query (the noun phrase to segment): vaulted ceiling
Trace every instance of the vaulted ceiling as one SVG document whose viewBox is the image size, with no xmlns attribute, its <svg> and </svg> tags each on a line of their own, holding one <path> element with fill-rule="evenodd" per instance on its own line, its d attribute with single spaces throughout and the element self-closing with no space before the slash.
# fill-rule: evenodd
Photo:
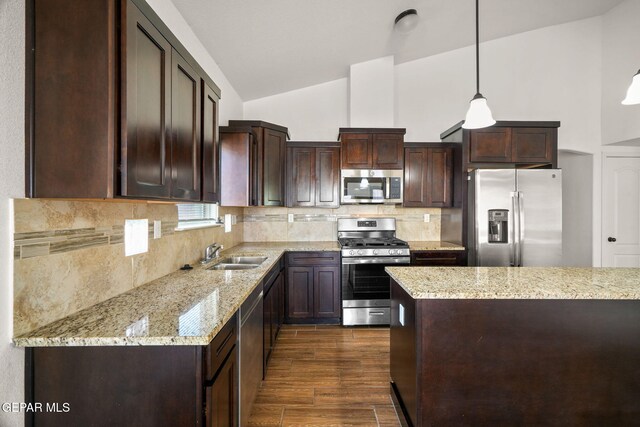
<svg viewBox="0 0 640 427">
<path fill-rule="evenodd" d="M 475 0 L 197 0 L 172 0 L 239 94 L 245 101 L 346 77 L 352 64 L 393 54 L 397 64 L 474 44 Z M 480 40 L 489 40 L 548 26 L 600 15 L 618 4 L 623 0 L 480 0 Z M 419 25 L 412 33 L 405 35 L 393 30 L 394 18 L 407 8 L 417 9 L 420 19 Z"/>
</svg>

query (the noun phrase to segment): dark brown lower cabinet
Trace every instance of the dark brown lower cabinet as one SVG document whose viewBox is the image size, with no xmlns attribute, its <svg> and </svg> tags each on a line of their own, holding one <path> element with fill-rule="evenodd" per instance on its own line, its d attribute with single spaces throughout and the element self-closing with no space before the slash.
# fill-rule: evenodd
<svg viewBox="0 0 640 427">
<path fill-rule="evenodd" d="M 238 426 L 238 374 L 237 347 L 234 347 L 227 357 L 225 361 L 212 384 L 206 388 L 205 411 L 205 422 L 206 427 L 221 427 Z"/>
<path fill-rule="evenodd" d="M 48 404 L 50 409 L 26 414 L 26 426 L 72 426 L 238 426 L 238 375 L 236 314 L 208 346 L 110 346 L 80 347 L 45 347 L 27 348 L 25 372 L 26 402 Z"/>
<path fill-rule="evenodd" d="M 267 279 L 264 285 L 263 322 L 263 379 L 266 375 L 267 365 L 276 341 L 277 335 L 283 322 L 284 303 L 284 273 L 282 270 L 283 263 L 277 263 L 273 270 L 267 274 Z"/>
<path fill-rule="evenodd" d="M 411 251 L 411 266 L 466 266 L 467 262 L 466 251 L 462 250 L 449 251 L 443 250 L 425 250 L 423 251 Z"/>
<path fill-rule="evenodd" d="M 286 322 L 291 323 L 340 323 L 341 304 L 340 261 L 339 252 L 293 252 L 287 254 L 287 305 Z"/>
<path fill-rule="evenodd" d="M 637 426 L 640 413 L 640 338 L 640 300 L 519 299 L 413 299 L 399 284 L 391 280 L 390 363 L 392 397 L 398 413 L 411 426 Z"/>
</svg>

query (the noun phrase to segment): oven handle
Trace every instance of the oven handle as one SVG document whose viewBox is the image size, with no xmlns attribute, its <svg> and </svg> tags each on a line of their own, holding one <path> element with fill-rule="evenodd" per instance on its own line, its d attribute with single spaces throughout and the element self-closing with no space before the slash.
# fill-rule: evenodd
<svg viewBox="0 0 640 427">
<path fill-rule="evenodd" d="M 410 264 L 410 257 L 351 257 L 342 257 L 342 265 L 346 264 L 350 265 L 355 264 L 387 264 L 391 265 L 406 264 Z"/>
</svg>

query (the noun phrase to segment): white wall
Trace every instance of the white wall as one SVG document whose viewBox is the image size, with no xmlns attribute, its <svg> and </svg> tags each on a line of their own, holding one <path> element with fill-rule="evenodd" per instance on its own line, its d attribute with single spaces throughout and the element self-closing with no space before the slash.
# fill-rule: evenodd
<svg viewBox="0 0 640 427">
<path fill-rule="evenodd" d="M 13 314 L 13 286 L 12 227 L 11 198 L 24 197 L 24 85 L 25 68 L 24 60 L 25 8 L 23 0 L 1 0 L 0 5 L 0 70 L 0 300 L 0 402 L 22 402 L 24 398 L 24 351 L 13 347 L 11 343 Z M 23 425 L 23 414 L 6 413 L 0 410 L 0 425 L 6 427 Z"/>
<path fill-rule="evenodd" d="M 350 65 L 349 90 L 349 127 L 394 127 L 394 56 L 388 56 L 373 60 Z"/>
<path fill-rule="evenodd" d="M 230 83 L 215 61 L 204 47 L 173 3 L 169 0 L 146 0 L 147 2 L 182 43 L 186 47 L 189 52 L 209 75 L 221 90 L 222 94 L 221 100 L 219 106 L 219 121 L 220 125 L 226 125 L 229 119 L 242 119 L 242 100 Z"/>
<path fill-rule="evenodd" d="M 244 103 L 244 118 L 264 120 L 288 127 L 292 140 L 317 140 L 336 141 L 338 134 L 338 127 L 348 127 L 348 80 L 346 78 L 272 96 L 250 101 Z"/>
<path fill-rule="evenodd" d="M 560 136 L 560 148 L 594 152 L 600 144 L 600 118 L 601 20 L 598 17 L 540 29 L 488 42 L 481 44 L 481 91 L 487 98 L 496 120 L 561 120 Z M 475 91 L 474 47 L 465 48 L 401 64 L 395 65 L 394 92 L 394 127 L 407 127 L 406 141 L 438 141 L 440 133 L 464 118 L 469 102 Z M 328 134 L 333 135 L 344 122 L 343 112 L 349 96 L 339 92 L 349 87 L 337 81 L 246 102 L 244 106 L 245 118 L 277 117 L 277 123 L 299 129 L 293 139 L 320 139 Z M 319 100 L 332 110 L 318 117 L 301 119 L 301 111 L 316 111 L 312 105 Z M 321 128 L 311 125 L 314 119 L 322 120 Z M 371 85 L 368 90 L 374 94 L 377 88 Z"/>
<path fill-rule="evenodd" d="M 535 30 L 483 43 L 480 47 L 481 92 L 487 99 L 495 120 L 558 120 L 562 122 L 559 132 L 559 143 L 561 148 L 590 151 L 599 145 L 600 125 L 600 85 L 600 17 Z M 396 126 L 407 128 L 406 141 L 438 141 L 441 132 L 464 118 L 470 100 L 475 92 L 475 63 L 474 46 L 402 64 L 396 65 Z"/>
<path fill-rule="evenodd" d="M 603 27 L 602 44 L 603 59 L 602 64 L 602 144 L 608 144 L 633 140 L 640 141 L 640 105 L 628 106 L 623 106 L 621 102 L 634 74 L 640 69 L 640 0 L 627 0 L 602 16 Z"/>
<path fill-rule="evenodd" d="M 592 209 L 593 203 L 593 154 L 571 152 L 560 150 L 558 157 L 558 165 L 562 169 L 563 191 L 563 265 L 570 266 L 587 267 L 592 265 L 593 251 L 592 243 L 593 239 L 593 213 Z"/>
</svg>

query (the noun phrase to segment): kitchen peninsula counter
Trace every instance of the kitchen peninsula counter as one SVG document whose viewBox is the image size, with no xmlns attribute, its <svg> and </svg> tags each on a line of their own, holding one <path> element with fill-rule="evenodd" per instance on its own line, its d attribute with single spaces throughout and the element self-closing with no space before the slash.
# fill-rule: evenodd
<svg viewBox="0 0 640 427">
<path fill-rule="evenodd" d="M 220 257 L 251 255 L 267 256 L 266 260 L 257 268 L 248 270 L 207 270 L 215 261 L 206 265 L 194 264 L 192 270 L 175 272 L 13 339 L 15 345 L 21 347 L 108 346 L 146 346 L 207 345 L 236 311 L 286 251 L 340 251 L 337 242 L 254 242 L 242 244 L 221 252 Z"/>
<path fill-rule="evenodd" d="M 634 425 L 640 413 L 640 269 L 623 268 L 431 267 L 387 267 L 391 279 L 391 311 L 390 356 L 392 396 L 399 414 L 403 414 L 408 425 Z"/>
</svg>

